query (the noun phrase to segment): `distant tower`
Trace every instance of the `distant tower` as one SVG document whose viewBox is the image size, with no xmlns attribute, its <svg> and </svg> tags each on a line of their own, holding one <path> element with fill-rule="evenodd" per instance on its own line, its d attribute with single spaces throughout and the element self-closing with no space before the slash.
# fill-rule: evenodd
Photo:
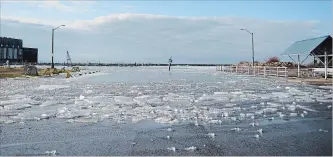
<svg viewBox="0 0 333 157">
<path fill-rule="evenodd" d="M 68 51 L 67 52 L 67 66 L 72 66 L 72 62 Z"/>
</svg>

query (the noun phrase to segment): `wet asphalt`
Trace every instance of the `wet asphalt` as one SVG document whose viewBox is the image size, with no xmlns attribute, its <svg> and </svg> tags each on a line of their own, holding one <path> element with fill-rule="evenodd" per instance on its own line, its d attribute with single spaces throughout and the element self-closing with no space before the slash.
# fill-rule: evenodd
<svg viewBox="0 0 333 157">
<path fill-rule="evenodd" d="M 266 119 L 262 119 L 259 127 L 251 127 L 247 121 L 231 124 L 200 124 L 198 127 L 193 124 L 163 125 L 148 121 L 135 124 L 115 124 L 110 121 L 105 121 L 98 123 L 89 124 L 85 123 L 67 123 L 61 120 L 53 119 L 38 121 L 32 121 L 24 123 L 4 124 L 1 125 L 1 135 L 0 156 L 33 155 L 50 155 L 45 152 L 55 150 L 55 155 L 67 156 L 84 155 L 97 156 L 136 155 L 159 155 L 168 156 L 191 155 L 196 156 L 203 155 L 207 156 L 240 155 L 244 155 L 293 156 L 332 156 L 332 122 L 331 111 L 327 111 L 325 116 L 318 117 L 300 118 L 288 120 L 277 119 L 272 121 Z M 257 128 L 263 128 L 263 133 L 257 138 L 255 138 Z M 235 127 L 242 128 L 239 132 L 230 130 Z M 197 148 L 192 151 L 184 149 L 193 146 Z M 215 133 L 213 138 L 207 135 L 209 133 Z M 167 149 L 175 146 L 175 151 Z"/>
</svg>

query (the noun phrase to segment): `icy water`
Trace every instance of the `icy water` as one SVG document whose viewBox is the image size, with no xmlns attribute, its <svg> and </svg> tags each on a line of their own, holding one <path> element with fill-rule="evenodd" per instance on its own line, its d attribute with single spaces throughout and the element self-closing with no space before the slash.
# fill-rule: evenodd
<svg viewBox="0 0 333 157">
<path fill-rule="evenodd" d="M 14 79 L 0 80 L 1 86 L 1 95 L 0 122 L 1 128 L 0 155 L 153 155 L 332 155 L 332 89 L 322 88 L 307 85 L 288 83 L 283 79 L 240 76 L 215 71 L 215 67 L 173 67 L 170 73 L 166 67 L 88 67 L 87 71 L 101 71 L 101 72 L 68 79 L 60 76 L 55 78 L 21 79 Z"/>
</svg>

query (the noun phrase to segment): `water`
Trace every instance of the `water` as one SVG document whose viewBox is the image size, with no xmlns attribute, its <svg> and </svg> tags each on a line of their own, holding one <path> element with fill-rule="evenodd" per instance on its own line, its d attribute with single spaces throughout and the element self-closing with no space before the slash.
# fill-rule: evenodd
<svg viewBox="0 0 333 157">
<path fill-rule="evenodd" d="M 198 72 L 200 73 L 182 71 L 178 69 L 169 72 L 168 69 L 158 67 L 155 69 L 143 69 L 140 67 L 132 67 L 130 68 L 122 68 L 121 70 L 117 70 L 111 71 L 108 73 L 104 75 L 88 80 L 88 81 L 96 83 L 100 82 L 105 83 L 142 83 L 153 82 L 174 81 L 178 80 L 199 81 L 205 80 L 208 81 L 213 81 L 218 79 L 206 73 Z"/>
<path fill-rule="evenodd" d="M 282 79 L 232 75 L 214 71 L 216 67 L 173 67 L 170 73 L 166 67 L 88 67 L 87 71 L 94 71 L 98 70 L 102 72 L 68 79 L 64 77 L 29 79 L 13 79 L 1 80 L 1 91 L 0 123 L 3 128 L 2 136 L 1 151 L 4 155 L 42 155 L 46 152 L 56 150 L 56 155 L 171 155 L 175 154 L 182 155 L 272 155 L 271 151 L 281 155 L 326 155 L 333 151 L 327 143 L 331 143 L 331 132 L 319 132 L 318 129 L 332 130 L 331 122 L 332 112 L 328 107 L 332 102 L 332 89 L 300 84 L 289 83 Z M 316 147 L 310 143 L 320 143 L 325 146 L 326 151 L 306 151 L 294 144 L 301 140 L 305 150 Z M 289 141 L 290 149 L 280 152 L 267 150 L 285 145 L 283 141 Z M 257 148 L 253 148 L 254 154 L 243 145 L 244 141 L 248 144 L 261 145 Z M 184 149 L 192 146 L 198 148 L 192 152 Z M 258 137 L 257 129 L 263 129 L 263 135 Z M 208 137 L 207 133 L 213 133 L 217 136 L 213 138 Z M 234 128 L 240 128 L 239 131 L 230 131 Z M 237 145 L 241 145 L 242 150 L 236 149 Z M 229 143 L 228 147 L 223 147 L 224 143 Z M 167 148 L 176 148 L 170 152 Z M 260 125 L 251 126 L 252 122 Z M 32 147 L 37 142 L 38 148 Z M 112 149 L 118 147 L 123 149 L 116 150 Z M 268 141 L 275 140 L 276 144 Z M 233 142 L 233 138 L 240 140 Z M 63 143 L 69 147 L 62 147 Z M 308 140 L 304 137 L 313 137 Z M 270 143 L 268 147 L 263 144 Z M 172 132 L 166 130 L 172 128 Z M 68 148 L 74 148 L 71 152 Z"/>
</svg>

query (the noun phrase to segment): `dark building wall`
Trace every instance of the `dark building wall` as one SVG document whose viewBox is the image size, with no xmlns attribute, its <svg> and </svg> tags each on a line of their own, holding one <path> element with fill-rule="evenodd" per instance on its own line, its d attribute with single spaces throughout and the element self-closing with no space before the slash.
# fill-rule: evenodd
<svg viewBox="0 0 333 157">
<path fill-rule="evenodd" d="M 23 41 L 20 39 L 10 38 L 4 37 L 0 37 L 0 62 L 4 62 L 4 61 L 8 60 L 12 62 L 17 62 L 21 60 L 22 58 L 22 53 Z"/>
<path fill-rule="evenodd" d="M 36 48 L 29 48 L 23 47 L 23 60 L 22 58 L 23 62 L 35 63 L 38 63 L 38 49 Z"/>
<path fill-rule="evenodd" d="M 22 48 L 23 47 L 23 43 L 22 39 L 9 38 L 5 37 L 0 37 L 0 47 L 11 47 L 15 46 L 13 47 L 18 47 Z"/>
</svg>

